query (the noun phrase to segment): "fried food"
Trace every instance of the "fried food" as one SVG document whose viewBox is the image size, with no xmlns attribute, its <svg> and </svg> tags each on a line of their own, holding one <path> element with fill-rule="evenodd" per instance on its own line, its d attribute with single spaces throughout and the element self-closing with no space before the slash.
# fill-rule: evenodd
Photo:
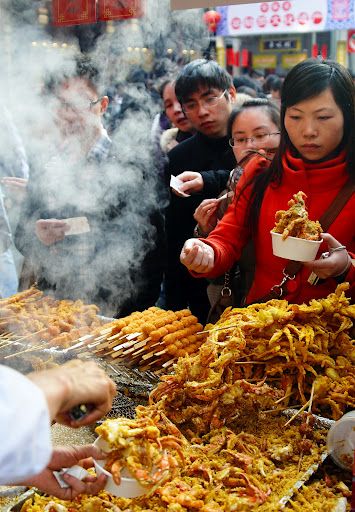
<svg viewBox="0 0 355 512">
<path fill-rule="evenodd" d="M 158 425 L 150 416 L 142 416 L 137 419 L 118 418 L 106 420 L 103 424 L 96 428 L 96 433 L 107 442 L 111 449 L 105 464 L 105 469 L 112 473 L 113 479 L 118 486 L 121 482 L 121 470 L 124 468 L 144 486 L 149 487 L 160 485 L 175 474 L 177 468 L 185 463 L 182 451 L 183 437 L 172 435 L 162 435 Z"/>
<path fill-rule="evenodd" d="M 319 221 L 312 221 L 308 218 L 308 214 L 305 203 L 307 197 L 305 193 L 300 190 L 298 193 L 294 194 L 292 199 L 288 202 L 289 210 L 278 210 L 275 215 L 276 224 L 273 230 L 273 232 L 282 234 L 282 239 L 284 240 L 289 236 L 310 240 L 321 240 L 320 233 L 321 235 L 322 229 Z"/>
</svg>

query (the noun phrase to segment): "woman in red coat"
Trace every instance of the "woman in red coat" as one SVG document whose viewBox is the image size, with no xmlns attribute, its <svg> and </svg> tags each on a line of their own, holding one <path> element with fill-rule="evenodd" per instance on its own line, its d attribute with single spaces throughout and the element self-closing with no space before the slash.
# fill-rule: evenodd
<svg viewBox="0 0 355 512">
<path fill-rule="evenodd" d="M 279 210 L 287 210 L 287 203 L 296 192 L 303 191 L 307 196 L 306 204 L 310 219 L 317 220 L 322 216 L 347 181 L 355 182 L 355 131 L 354 127 L 355 107 L 355 87 L 350 75 L 344 67 L 334 62 L 309 59 L 295 66 L 289 73 L 284 82 L 281 100 L 281 138 L 280 147 L 268 169 L 256 158 L 248 164 L 238 184 L 234 200 L 221 221 L 206 239 L 191 239 L 186 242 L 181 253 L 181 260 L 195 277 L 215 278 L 228 270 L 240 257 L 241 251 L 251 237 L 255 241 L 256 263 L 254 281 L 246 299 L 246 303 L 256 302 L 282 281 L 287 261 L 273 255 L 270 231 L 275 225 L 275 213 Z M 318 254 L 329 251 L 330 257 L 304 263 L 293 280 L 288 281 L 284 296 L 289 302 L 299 303 L 326 296 L 342 281 L 350 281 L 350 295 L 355 299 L 355 269 L 352 263 L 355 252 L 355 194 L 352 195 L 326 233 L 322 234 L 323 241 Z M 308 281 L 312 271 L 321 279 L 314 286 Z M 341 246 L 347 247 L 336 251 L 331 250 Z"/>
</svg>

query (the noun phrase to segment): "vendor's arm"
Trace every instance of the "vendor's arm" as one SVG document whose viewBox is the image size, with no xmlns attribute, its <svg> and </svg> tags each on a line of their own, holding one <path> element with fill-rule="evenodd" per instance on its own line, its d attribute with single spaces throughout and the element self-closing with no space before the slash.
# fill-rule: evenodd
<svg viewBox="0 0 355 512">
<path fill-rule="evenodd" d="M 46 399 L 41 389 L 24 376 L 17 372 L 4 366 L 0 366 L 0 379 L 1 383 L 0 402 L 1 417 L 0 428 L 1 440 L 0 459 L 0 484 L 8 484 L 17 482 L 31 474 L 35 474 L 42 470 L 48 463 L 51 455 L 50 418 Z"/>
</svg>

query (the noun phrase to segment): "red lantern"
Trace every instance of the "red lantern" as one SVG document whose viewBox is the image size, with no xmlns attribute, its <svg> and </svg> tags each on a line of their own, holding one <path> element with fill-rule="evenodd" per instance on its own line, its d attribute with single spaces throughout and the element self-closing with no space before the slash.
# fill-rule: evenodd
<svg viewBox="0 0 355 512">
<path fill-rule="evenodd" d="M 319 52 L 318 44 L 316 43 L 315 42 L 312 46 L 312 57 L 315 58 L 318 56 Z"/>
<path fill-rule="evenodd" d="M 328 49 L 327 44 L 322 44 L 321 49 L 321 54 L 323 59 L 327 59 Z"/>
<path fill-rule="evenodd" d="M 220 22 L 221 18 L 221 14 L 219 12 L 212 10 L 208 10 L 210 11 L 205 12 L 203 16 L 203 19 L 207 26 L 209 31 L 212 32 L 216 32 L 219 21 Z"/>
</svg>

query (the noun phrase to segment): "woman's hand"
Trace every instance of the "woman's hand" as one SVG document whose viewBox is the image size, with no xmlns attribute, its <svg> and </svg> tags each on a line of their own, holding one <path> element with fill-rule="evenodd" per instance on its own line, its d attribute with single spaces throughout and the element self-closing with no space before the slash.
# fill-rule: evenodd
<svg viewBox="0 0 355 512">
<path fill-rule="evenodd" d="M 188 239 L 185 243 L 180 256 L 180 261 L 190 270 L 199 273 L 206 273 L 212 270 L 214 266 L 214 252 L 211 247 L 200 240 L 196 239 Z"/>
<path fill-rule="evenodd" d="M 329 256 L 325 258 L 321 258 L 311 262 L 305 262 L 304 265 L 317 275 L 320 279 L 326 279 L 330 277 L 336 277 L 346 273 L 350 267 L 351 263 L 351 259 L 346 249 L 333 250 L 342 247 L 341 243 L 328 233 L 321 234 L 323 239 L 328 245 Z"/>
<path fill-rule="evenodd" d="M 52 495 L 64 500 L 72 500 L 80 494 L 96 494 L 105 487 L 107 478 L 104 474 L 97 477 L 94 475 L 85 477 L 82 481 L 70 475 L 63 475 L 63 480 L 70 486 L 67 488 L 61 488 L 52 471 L 59 471 L 64 468 L 69 468 L 75 465 L 79 465 L 87 469 L 93 466 L 93 462 L 92 457 L 98 459 L 102 458 L 102 454 L 97 448 L 92 445 L 84 446 L 70 446 L 54 448 L 51 459 L 46 469 L 36 476 L 20 483 L 27 486 L 35 487 L 47 494 Z"/>
<path fill-rule="evenodd" d="M 211 198 L 213 199 L 204 199 L 201 203 L 196 209 L 194 213 L 194 218 L 197 222 L 199 226 L 200 231 L 207 236 L 217 225 L 217 212 L 220 200 Z"/>
</svg>

